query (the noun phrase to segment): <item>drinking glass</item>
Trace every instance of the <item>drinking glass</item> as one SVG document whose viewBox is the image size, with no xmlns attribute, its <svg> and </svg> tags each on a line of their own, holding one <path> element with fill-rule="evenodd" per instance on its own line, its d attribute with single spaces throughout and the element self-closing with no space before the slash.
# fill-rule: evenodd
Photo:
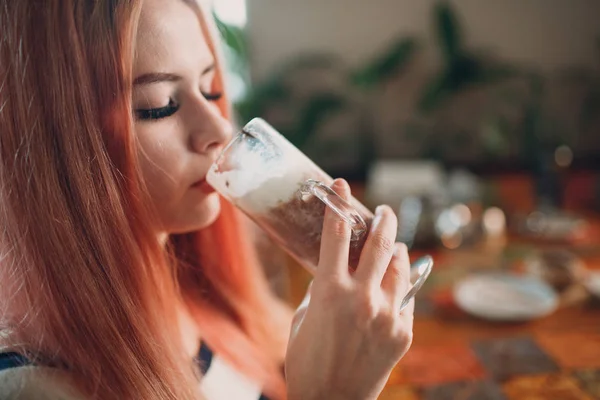
<svg viewBox="0 0 600 400">
<path fill-rule="evenodd" d="M 323 222 L 326 206 L 351 226 L 351 241 L 349 253 L 349 268 L 356 268 L 374 216 L 372 212 L 352 196 L 348 202 L 330 188 L 334 180 L 264 120 L 256 118 L 246 124 L 225 148 L 208 172 L 207 181 L 211 186 L 253 220 L 277 243 L 313 275 L 318 267 Z M 404 298 L 401 308 L 405 307 L 424 283 L 432 269 L 433 263 L 431 256 L 425 256 L 411 265 L 411 288 Z"/>
</svg>

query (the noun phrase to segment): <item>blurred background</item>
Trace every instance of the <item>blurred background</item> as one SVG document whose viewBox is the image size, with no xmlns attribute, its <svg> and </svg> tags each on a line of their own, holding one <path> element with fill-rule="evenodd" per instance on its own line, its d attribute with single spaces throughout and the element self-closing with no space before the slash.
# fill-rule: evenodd
<svg viewBox="0 0 600 400">
<path fill-rule="evenodd" d="M 458 2 L 377 0 L 372 2 L 353 0 L 305 1 L 217 0 L 217 15 L 223 22 L 233 68 L 231 82 L 241 122 L 261 115 L 332 173 L 364 179 L 371 164 L 376 160 L 393 158 L 437 160 L 448 166 L 467 166 L 480 171 L 521 170 L 534 168 L 532 157 L 544 158 L 530 149 L 539 149 L 539 153 L 553 152 L 561 145 L 567 146 L 563 153 L 572 155 L 573 167 L 598 167 L 594 155 L 600 148 L 597 112 L 600 105 L 600 32 L 597 21 L 600 5 L 594 0 L 539 0 L 499 2 L 468 0 Z"/>
<path fill-rule="evenodd" d="M 262 116 L 332 176 L 348 178 L 357 197 L 371 207 L 386 202 L 397 211 L 400 221 L 398 239 L 410 245 L 412 255 L 434 254 L 435 271 L 418 297 L 414 348 L 392 377 L 383 396 L 410 399 L 600 399 L 600 155 L 600 2 L 593 0 L 369 0 L 214 0 L 214 13 L 223 36 L 229 67 L 227 82 L 232 93 L 239 125 Z M 297 305 L 311 277 L 288 259 L 289 269 L 274 267 L 269 272 L 280 295 Z M 271 265 L 282 265 L 271 252 Z"/>
</svg>

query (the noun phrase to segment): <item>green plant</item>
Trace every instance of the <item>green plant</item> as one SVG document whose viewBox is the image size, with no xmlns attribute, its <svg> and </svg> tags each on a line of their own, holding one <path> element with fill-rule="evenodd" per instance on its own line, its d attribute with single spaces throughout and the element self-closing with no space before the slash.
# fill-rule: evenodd
<svg viewBox="0 0 600 400">
<path fill-rule="evenodd" d="M 600 66 L 600 35 L 596 39 L 596 53 L 598 62 L 595 69 L 589 68 L 572 68 L 564 72 L 562 79 L 567 84 L 573 84 L 585 88 L 585 90 L 581 104 L 577 121 L 577 128 L 580 133 L 585 133 L 594 128 L 600 114 L 600 75 L 597 68 Z"/>
<path fill-rule="evenodd" d="M 353 70 L 346 70 L 336 57 L 328 54 L 304 54 L 290 60 L 273 73 L 263 82 L 252 84 L 249 77 L 248 47 L 244 30 L 224 23 L 215 13 L 214 17 L 223 39 L 225 54 L 230 72 L 241 78 L 246 85 L 246 95 L 234 102 L 234 107 L 239 124 L 243 124 L 254 117 L 264 117 L 274 108 L 286 108 L 294 115 L 292 123 L 280 125 L 273 121 L 275 127 L 295 145 L 301 149 L 318 157 L 324 153 L 332 154 L 333 151 L 345 152 L 348 143 L 319 143 L 320 149 L 311 148 L 313 139 L 323 124 L 338 113 L 349 110 L 353 113 L 365 114 L 364 107 L 354 98 L 348 98 L 348 92 L 359 93 L 359 102 L 367 103 L 369 93 L 387 80 L 403 71 L 409 63 L 417 49 L 417 44 L 414 38 L 401 38 L 362 66 Z M 298 99 L 288 79 L 296 71 L 308 68 L 330 69 L 342 75 L 342 80 L 346 82 L 347 92 L 325 91 L 316 91 L 306 98 Z M 368 130 L 369 123 L 364 114 L 357 116 L 359 128 L 364 134 L 358 139 L 362 150 L 362 164 L 368 164 L 374 156 L 374 150 Z"/>
<path fill-rule="evenodd" d="M 250 86 L 249 63 L 249 56 L 245 30 L 241 28 L 224 22 L 220 19 L 216 13 L 212 14 L 222 39 L 223 48 L 222 49 L 225 57 L 227 70 L 230 74 L 236 77 L 243 86 L 242 91 L 248 90 Z"/>
<path fill-rule="evenodd" d="M 295 145 L 303 150 L 311 152 L 310 145 L 311 141 L 322 125 L 331 117 L 349 107 L 365 108 L 356 102 L 368 102 L 369 93 L 390 78 L 403 72 L 417 50 L 416 39 L 410 38 L 401 38 L 363 65 L 353 70 L 347 70 L 337 57 L 327 54 L 305 54 L 292 59 L 282 66 L 266 80 L 254 86 L 245 98 L 235 106 L 241 121 L 245 121 L 257 116 L 265 116 L 272 107 L 289 107 L 294 115 L 293 122 L 285 126 L 274 126 Z M 318 68 L 331 71 L 340 75 L 347 88 L 347 92 L 324 91 L 316 91 L 307 97 L 297 98 L 288 80 L 297 71 L 305 70 L 311 68 Z M 372 143 L 363 134 L 363 164 L 368 163 L 373 156 Z M 344 143 L 329 143 L 329 148 L 344 151 Z M 367 123 L 363 120 L 361 130 L 367 130 Z M 349 93 L 357 94 L 354 99 L 348 98 Z"/>
<path fill-rule="evenodd" d="M 514 76 L 518 72 L 515 68 L 505 64 L 497 62 L 488 57 L 467 48 L 464 43 L 460 23 L 454 11 L 448 1 L 439 1 L 434 8 L 434 20 L 437 39 L 442 60 L 442 68 L 425 85 L 422 93 L 418 102 L 418 109 L 425 114 L 436 110 L 458 92 L 472 85 L 488 84 L 495 83 Z"/>
<path fill-rule="evenodd" d="M 364 66 L 350 73 L 350 78 L 351 82 L 359 87 L 366 88 L 370 88 L 379 85 L 388 79 L 404 70 L 409 63 L 417 49 L 417 43 L 415 39 L 411 37 L 401 38 L 390 46 L 386 51 L 376 57 Z"/>
</svg>

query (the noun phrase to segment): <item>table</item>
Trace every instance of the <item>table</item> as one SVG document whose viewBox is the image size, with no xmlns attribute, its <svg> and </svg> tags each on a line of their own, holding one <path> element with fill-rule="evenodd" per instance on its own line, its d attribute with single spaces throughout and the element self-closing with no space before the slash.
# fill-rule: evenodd
<svg viewBox="0 0 600 400">
<path fill-rule="evenodd" d="M 393 372 L 380 399 L 433 400 L 577 400 L 600 399 L 600 306 L 582 298 L 568 301 L 555 313 L 545 318 L 527 323 L 494 323 L 476 319 L 465 314 L 454 305 L 450 290 L 452 283 L 468 270 L 454 271 L 452 265 L 457 259 L 456 255 L 440 253 L 434 255 L 436 265 L 429 285 L 425 286 L 417 298 L 413 346 Z M 291 266 L 292 303 L 298 304 L 311 277 L 298 267 Z M 592 259 L 587 268 L 600 268 L 598 260 Z"/>
</svg>

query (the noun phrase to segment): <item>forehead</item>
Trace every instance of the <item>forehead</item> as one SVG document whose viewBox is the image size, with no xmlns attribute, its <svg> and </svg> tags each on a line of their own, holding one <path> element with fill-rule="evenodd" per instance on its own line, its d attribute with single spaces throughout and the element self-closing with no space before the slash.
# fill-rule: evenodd
<svg viewBox="0 0 600 400">
<path fill-rule="evenodd" d="M 192 7 L 182 0 L 145 0 L 142 7 L 138 29 L 136 33 L 136 48 L 134 62 L 134 74 L 138 75 L 150 72 L 182 72 L 203 69 L 212 62 L 213 57 L 202 29 L 198 15 Z"/>
</svg>

